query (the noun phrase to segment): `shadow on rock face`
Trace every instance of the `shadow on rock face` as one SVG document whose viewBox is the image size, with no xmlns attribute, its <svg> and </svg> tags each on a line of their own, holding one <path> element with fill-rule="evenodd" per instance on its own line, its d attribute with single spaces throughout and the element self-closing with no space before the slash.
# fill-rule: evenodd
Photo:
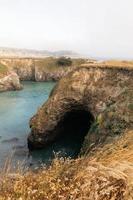
<svg viewBox="0 0 133 200">
<path fill-rule="evenodd" d="M 94 122 L 94 118 L 92 114 L 88 111 L 81 107 L 78 109 L 73 108 L 68 111 L 69 112 L 64 113 L 64 114 L 59 121 L 52 131 L 50 135 L 54 135 L 55 136 L 53 141 L 48 143 L 50 144 L 46 146 L 45 145 L 40 147 L 42 148 L 46 147 L 45 148 L 44 150 L 49 153 L 49 151 L 52 157 L 53 155 L 53 151 L 56 153 L 60 152 L 60 155 L 64 157 L 65 156 L 76 157 L 80 151 L 81 148 L 84 140 L 84 138 L 88 132 L 92 123 Z M 29 146 L 33 151 L 34 147 L 32 149 L 32 146 Z"/>
<path fill-rule="evenodd" d="M 75 149 L 75 151 L 74 153 L 76 157 L 79 152 L 81 147 L 84 140 L 84 138 L 88 132 L 92 123 L 93 123 L 94 119 L 94 118 L 91 113 L 85 110 L 81 110 L 72 110 L 64 114 L 63 118 L 60 120 L 55 129 L 56 132 L 58 132 L 57 134 L 58 136 L 56 140 L 57 143 L 60 143 L 66 147 L 67 146 L 71 149 Z"/>
</svg>

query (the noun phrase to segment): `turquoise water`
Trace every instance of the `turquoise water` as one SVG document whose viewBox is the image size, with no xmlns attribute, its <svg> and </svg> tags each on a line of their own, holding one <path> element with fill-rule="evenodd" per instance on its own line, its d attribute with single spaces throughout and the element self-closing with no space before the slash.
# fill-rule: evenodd
<svg viewBox="0 0 133 200">
<path fill-rule="evenodd" d="M 34 82 L 23 82 L 24 89 L 20 91 L 13 91 L 2 93 L 0 95 L 0 167 L 5 161 L 5 160 L 13 154 L 13 162 L 16 163 L 17 161 L 26 160 L 27 164 L 32 165 L 40 163 L 48 163 L 54 157 L 54 153 L 61 152 L 62 155 L 66 156 L 70 156 L 72 157 L 76 150 L 78 146 L 74 139 L 70 138 L 68 140 L 63 138 L 44 149 L 35 151 L 29 154 L 27 146 L 27 137 L 30 131 L 29 126 L 29 122 L 30 118 L 34 115 L 39 107 L 47 100 L 50 93 L 55 84 L 54 82 L 40 82 L 42 83 Z"/>
<path fill-rule="evenodd" d="M 5 92 L 0 94 L 0 163 L 4 163 L 4 162 L 15 150 L 14 158 L 17 160 L 21 160 L 25 159 L 28 154 L 27 143 L 27 136 L 30 130 L 29 127 L 28 122 L 29 124 L 29 119 L 35 114 L 39 106 L 41 106 L 48 98 L 50 92 L 56 83 L 52 82 L 42 83 L 32 82 L 23 82 L 24 88 L 23 90 L 19 91 L 15 91 Z M 37 153 L 39 158 L 41 157 L 37 151 Z M 35 154 L 35 160 L 37 156 Z"/>
</svg>

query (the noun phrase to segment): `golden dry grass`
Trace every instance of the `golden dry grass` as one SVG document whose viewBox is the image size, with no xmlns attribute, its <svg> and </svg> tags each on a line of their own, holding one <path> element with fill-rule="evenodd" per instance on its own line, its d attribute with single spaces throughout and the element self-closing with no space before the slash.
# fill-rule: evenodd
<svg viewBox="0 0 133 200">
<path fill-rule="evenodd" d="M 111 165 L 109 164 L 115 161 L 120 162 L 125 161 L 129 162 L 133 162 L 133 131 L 131 130 L 132 131 L 125 132 L 123 135 L 116 137 L 115 141 L 113 143 L 105 145 L 104 147 L 100 149 L 100 148 L 95 152 L 95 156 L 98 162 L 100 161 L 100 162 L 106 166 Z M 121 138 L 118 138 L 119 137 Z"/>
<path fill-rule="evenodd" d="M 129 131 L 122 136 L 119 141 L 115 141 L 112 145 L 107 145 L 100 150 L 92 157 L 84 157 L 73 160 L 59 158 L 55 158 L 51 166 L 47 168 L 45 167 L 39 170 L 28 170 L 24 173 L 19 166 L 15 173 L 10 171 L 10 167 L 8 167 L 9 162 L 6 166 L 1 172 L 0 177 L 0 200 L 42 200 L 77 200 L 75 199 L 82 200 L 133 200 L 133 163 L 132 165 L 133 157 L 133 131 Z"/>
<path fill-rule="evenodd" d="M 85 60 L 83 59 L 72 59 L 72 66 L 58 66 L 57 63 L 57 58 L 49 57 L 48 58 L 35 60 L 35 65 L 41 70 L 49 71 L 52 72 L 56 72 L 62 70 L 66 70 L 67 72 L 68 68 L 70 68 L 79 66 L 84 63 L 85 63 Z"/>
<path fill-rule="evenodd" d="M 96 150 L 92 157 L 87 156 L 73 160 L 65 159 L 61 159 L 55 158 L 55 159 L 50 167 L 44 167 L 38 170 L 30 170 L 23 171 L 23 166 L 19 165 L 15 172 L 11 170 L 10 165 L 11 167 L 10 160 L 7 161 L 4 168 L 0 172 L 0 200 L 133 200 L 133 134 L 133 130 L 125 132 L 126 133 L 116 138 L 116 139 L 112 144 L 108 144 L 103 147 Z M 122 68 L 128 66 L 128 68 L 132 69 L 132 63 L 124 64 L 119 64 L 114 61 L 108 62 L 110 63 L 99 64 L 99 66 L 118 67 Z M 98 66 L 95 63 L 94 66 Z"/>
<path fill-rule="evenodd" d="M 8 70 L 7 66 L 4 65 L 0 63 L 0 78 L 2 78 L 7 75 L 8 71 Z"/>
<path fill-rule="evenodd" d="M 23 175 L 21 173 L 11 174 L 5 174 L 1 180 L 0 187 L 0 200 L 17 200 L 15 199 L 23 200 L 29 200 L 33 199 L 38 200 L 62 200 L 73 199 L 73 200 L 77 199 L 81 200 L 83 199 L 90 200 L 95 199 L 100 200 L 107 199 L 105 200 L 114 199 L 122 199 L 126 190 L 126 177 L 122 173 L 117 170 L 112 169 L 105 167 L 98 163 L 94 162 L 90 162 L 86 159 L 79 159 L 75 160 L 54 160 L 52 166 L 47 169 L 43 169 L 35 172 L 30 171 Z"/>
<path fill-rule="evenodd" d="M 119 68 L 132 70 L 133 68 L 133 61 L 126 61 L 112 60 L 107 60 L 109 61 L 98 62 L 92 63 L 94 64 L 90 63 L 92 64 L 86 63 L 81 65 L 81 66 L 86 67 L 94 67 L 109 68 Z"/>
</svg>

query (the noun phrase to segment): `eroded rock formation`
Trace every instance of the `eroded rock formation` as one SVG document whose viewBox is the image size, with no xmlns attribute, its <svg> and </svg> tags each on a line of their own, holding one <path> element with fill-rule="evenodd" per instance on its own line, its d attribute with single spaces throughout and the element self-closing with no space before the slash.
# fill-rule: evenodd
<svg viewBox="0 0 133 200">
<path fill-rule="evenodd" d="M 19 78 L 17 74 L 13 72 L 8 72 L 8 73 L 7 75 L 2 77 L 1 79 L 0 77 L 0 92 L 2 92 L 12 90 L 18 90 L 22 89 L 22 85 L 20 83 Z"/>
<path fill-rule="evenodd" d="M 133 91 L 132 87 L 133 83 L 133 71 L 126 69 L 122 69 L 86 67 L 81 67 L 71 72 L 65 77 L 58 82 L 51 94 L 47 102 L 40 108 L 35 116 L 33 116 L 30 122 L 31 132 L 28 138 L 28 144 L 30 149 L 42 148 L 54 141 L 58 137 L 69 132 L 71 137 L 72 134 L 79 134 L 83 135 L 84 142 L 83 145 L 82 152 L 86 153 L 90 151 L 91 148 L 106 141 L 109 141 L 116 136 L 122 133 L 126 129 L 130 129 L 133 123 L 133 106 L 132 102 L 133 96 Z M 68 131 L 66 133 L 66 127 L 68 127 Z M 76 126 L 78 127 L 76 130 Z"/>
</svg>

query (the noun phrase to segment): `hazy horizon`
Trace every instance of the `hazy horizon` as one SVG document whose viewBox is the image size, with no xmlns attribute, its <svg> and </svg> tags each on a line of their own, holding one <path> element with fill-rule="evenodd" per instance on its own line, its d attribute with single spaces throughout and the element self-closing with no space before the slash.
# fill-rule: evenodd
<svg viewBox="0 0 133 200">
<path fill-rule="evenodd" d="M 50 51 L 71 50 L 75 52 L 93 57 L 110 58 L 123 58 L 132 59 L 133 46 L 132 42 L 133 28 L 133 11 L 132 13 L 133 4 L 133 0 L 112 0 L 108 1 L 104 0 L 66 0 L 17 0 L 0 0 L 0 47 L 18 48 L 25 49 L 46 50 Z"/>
</svg>

